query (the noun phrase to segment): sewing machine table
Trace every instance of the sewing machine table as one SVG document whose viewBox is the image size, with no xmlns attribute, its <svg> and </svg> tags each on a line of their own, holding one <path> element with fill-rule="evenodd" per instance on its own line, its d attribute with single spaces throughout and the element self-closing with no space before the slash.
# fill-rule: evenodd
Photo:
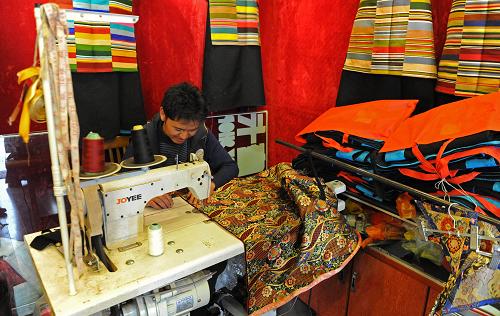
<svg viewBox="0 0 500 316">
<path fill-rule="evenodd" d="M 146 229 L 139 237 L 141 246 L 122 252 L 115 250 L 108 251 L 109 257 L 118 268 L 117 272 L 108 272 L 103 265 L 99 272 L 88 272 L 79 279 L 75 277 L 77 292 L 75 296 L 70 296 L 67 287 L 67 278 L 63 255 L 53 246 L 49 246 L 40 252 L 28 246 L 31 242 L 40 232 L 23 236 L 42 285 L 55 315 L 89 315 L 162 286 L 244 252 L 243 243 L 188 204 L 176 197 L 174 208 L 161 212 L 150 212 L 148 217 L 157 221 L 159 215 L 164 215 L 160 223 L 163 227 L 164 239 L 164 254 L 157 257 L 148 256 L 148 242 Z M 134 264 L 127 264 L 132 260 Z"/>
</svg>

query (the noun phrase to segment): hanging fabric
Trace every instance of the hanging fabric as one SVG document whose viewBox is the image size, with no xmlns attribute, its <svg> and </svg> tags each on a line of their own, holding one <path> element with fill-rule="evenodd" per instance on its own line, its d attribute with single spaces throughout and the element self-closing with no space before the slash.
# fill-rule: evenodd
<svg viewBox="0 0 500 316">
<path fill-rule="evenodd" d="M 68 21 L 69 33 L 67 40 L 70 60 L 70 66 L 73 72 L 110 72 L 114 71 L 129 72 L 137 72 L 136 44 L 134 32 L 134 25 L 131 23 L 116 23 L 80 21 L 77 20 L 73 21 Z M 106 0 L 102 1 L 92 0 L 73 0 L 73 10 L 108 13 L 132 14 L 132 0 L 126 0 L 112 1 Z"/>
<path fill-rule="evenodd" d="M 426 78 L 436 78 L 436 71 L 432 17 L 430 0 L 368 0 L 361 2 L 354 23 L 346 59 L 344 69 L 364 73 L 393 75 Z"/>
<path fill-rule="evenodd" d="M 497 29 L 500 22 L 500 0 L 486 0 L 482 1 L 472 0 L 453 0 L 448 22 L 446 40 L 439 66 L 438 79 L 436 91 L 443 93 L 467 97 L 495 92 L 499 91 L 500 85 L 500 45 L 500 34 Z"/>
<path fill-rule="evenodd" d="M 208 10 L 206 29 L 202 88 L 208 104 L 208 111 L 222 111 L 246 107 L 260 106 L 265 105 L 265 101 L 261 57 L 259 29 L 259 9 L 257 0 L 210 0 Z"/>
<path fill-rule="evenodd" d="M 212 45 L 255 45 L 260 46 L 259 27 L 259 12 L 257 0 L 237 0 L 230 1 L 224 0 L 210 0 L 209 6 L 210 30 Z"/>
<path fill-rule="evenodd" d="M 413 114 L 421 113 L 435 106 L 434 90 L 435 86 L 435 79 L 437 75 L 434 48 L 433 24 L 430 0 L 361 0 L 359 6 L 351 35 L 336 102 L 337 106 L 347 105 L 383 99 L 415 99 L 419 101 Z"/>
<path fill-rule="evenodd" d="M 111 139 L 120 134 L 128 134 L 133 125 L 143 125 L 146 121 L 146 115 L 144 109 L 142 91 L 136 56 L 136 46 L 133 23 L 116 23 L 67 20 L 69 32 L 67 37 L 68 53 L 72 75 L 74 93 L 80 124 L 82 138 L 90 132 L 97 132 L 107 140 Z M 132 0 L 55 0 L 61 7 L 76 11 L 113 14 L 132 14 Z"/>
</svg>

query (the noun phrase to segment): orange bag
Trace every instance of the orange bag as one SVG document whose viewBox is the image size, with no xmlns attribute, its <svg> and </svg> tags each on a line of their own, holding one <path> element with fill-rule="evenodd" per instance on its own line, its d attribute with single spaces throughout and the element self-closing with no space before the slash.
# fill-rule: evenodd
<svg viewBox="0 0 500 316">
<path fill-rule="evenodd" d="M 347 134 L 374 140 L 384 140 L 406 119 L 410 116 L 418 102 L 417 100 L 377 100 L 379 101 L 366 102 L 353 105 L 332 108 L 321 115 L 296 135 L 295 139 L 300 142 L 305 143 L 305 139 L 302 136 L 308 133 L 312 133 L 320 131 L 328 131 L 332 130 L 342 132 Z"/>
<path fill-rule="evenodd" d="M 494 93 L 462 100 L 455 102 L 446 104 L 415 116 L 408 119 L 398 127 L 391 136 L 386 139 L 385 143 L 380 152 L 387 152 L 409 148 L 413 147 L 417 144 L 428 144 L 440 141 L 472 135 L 488 130 L 495 131 L 500 131 L 500 92 Z"/>
<path fill-rule="evenodd" d="M 390 224 L 384 223 L 380 223 L 380 224 L 368 226 L 365 228 L 368 238 L 364 239 L 361 245 L 362 248 L 364 248 L 371 243 L 376 241 L 387 240 L 398 240 L 403 239 L 404 231 L 403 227 L 398 227 Z"/>
<path fill-rule="evenodd" d="M 408 194 L 408 192 L 404 192 L 400 194 L 399 194 L 397 198 L 396 199 L 396 209 L 400 217 L 405 218 L 416 218 L 416 210 L 415 205 L 412 204 L 413 197 Z"/>
</svg>

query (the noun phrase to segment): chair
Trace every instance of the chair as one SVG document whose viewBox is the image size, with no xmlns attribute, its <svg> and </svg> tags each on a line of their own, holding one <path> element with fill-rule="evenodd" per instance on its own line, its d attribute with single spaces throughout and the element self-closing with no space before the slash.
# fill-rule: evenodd
<svg viewBox="0 0 500 316">
<path fill-rule="evenodd" d="M 120 163 L 124 156 L 126 148 L 128 145 L 130 137 L 128 136 L 117 136 L 113 139 L 104 142 L 105 158 L 105 162 L 111 162 Z"/>
</svg>

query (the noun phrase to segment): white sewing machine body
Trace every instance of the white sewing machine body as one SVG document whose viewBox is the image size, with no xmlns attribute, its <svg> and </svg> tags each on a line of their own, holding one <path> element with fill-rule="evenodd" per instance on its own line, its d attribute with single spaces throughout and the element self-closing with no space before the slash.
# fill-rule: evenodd
<svg viewBox="0 0 500 316">
<path fill-rule="evenodd" d="M 203 161 L 195 161 L 156 169 L 144 170 L 121 174 L 117 176 L 105 178 L 83 184 L 86 209 L 88 216 L 97 220 L 88 221 L 87 230 L 92 236 L 103 234 L 106 247 L 112 249 L 135 242 L 138 235 L 143 231 L 144 221 L 144 209 L 147 202 L 156 196 L 182 189 L 187 188 L 199 199 L 205 199 L 210 195 L 211 175 L 209 165 Z M 100 203 L 90 203 L 89 200 L 97 192 L 99 196 Z M 98 225 L 102 225 L 103 230 L 99 229 Z"/>
</svg>

